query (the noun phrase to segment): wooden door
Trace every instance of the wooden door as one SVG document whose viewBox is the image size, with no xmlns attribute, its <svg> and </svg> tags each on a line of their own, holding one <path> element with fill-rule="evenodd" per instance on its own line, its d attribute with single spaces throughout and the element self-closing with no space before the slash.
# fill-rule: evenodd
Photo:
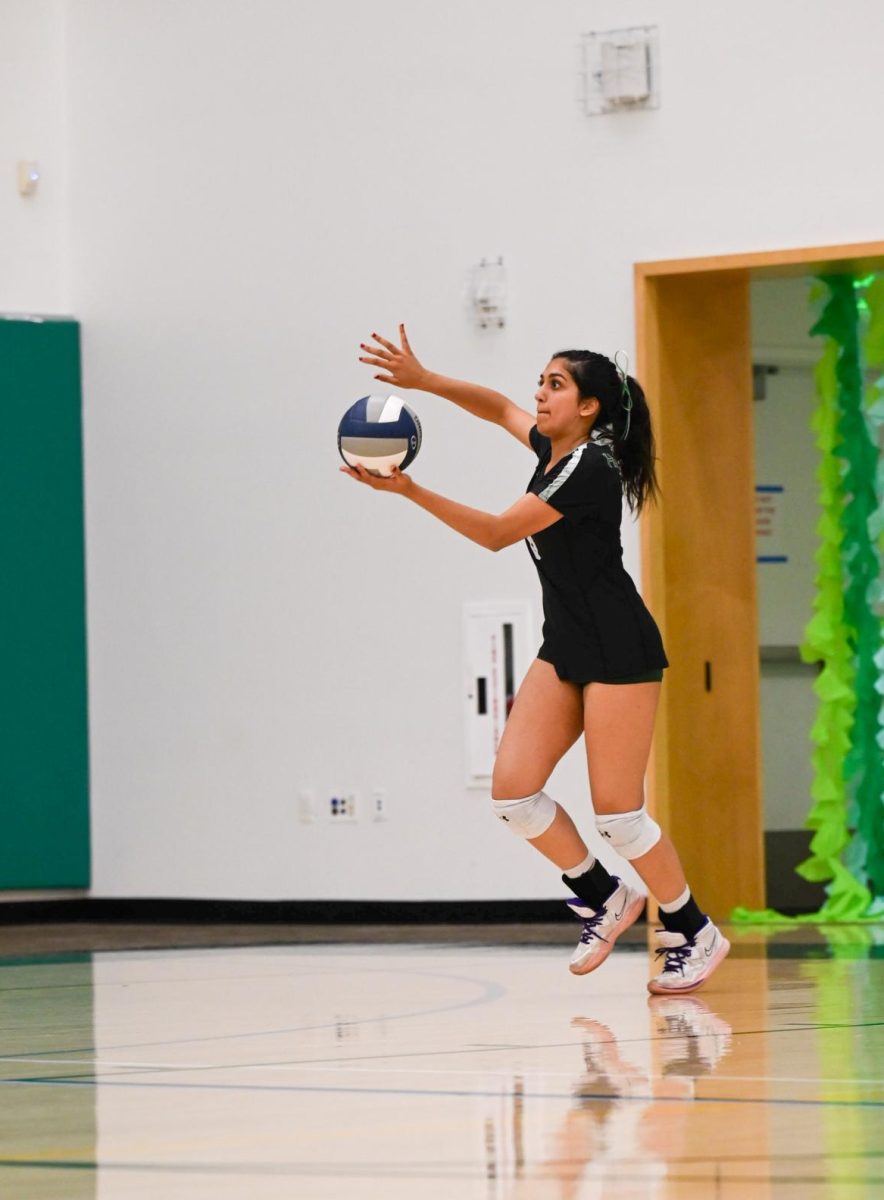
<svg viewBox="0 0 884 1200">
<path fill-rule="evenodd" d="M 649 805 L 675 841 L 699 904 L 716 917 L 724 919 L 735 905 L 764 906 L 763 808 L 761 795 L 758 644 L 754 533 L 754 487 L 749 280 L 748 269 L 654 275 L 637 274 L 639 377 L 645 386 L 656 431 L 661 500 L 642 516 L 643 592 L 661 627 L 671 665 L 666 674 L 649 786 Z"/>
</svg>

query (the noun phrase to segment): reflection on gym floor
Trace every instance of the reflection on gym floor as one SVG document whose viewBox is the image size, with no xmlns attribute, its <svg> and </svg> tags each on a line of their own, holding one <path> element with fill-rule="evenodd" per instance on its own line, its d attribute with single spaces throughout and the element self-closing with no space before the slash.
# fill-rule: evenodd
<svg viewBox="0 0 884 1200">
<path fill-rule="evenodd" d="M 884 1185 L 884 930 L 854 927 L 848 930 L 730 931 L 734 952 L 703 992 L 651 998 L 644 989 L 651 963 L 643 944 L 620 947 L 594 976 L 572 977 L 563 946 L 349 945 L 126 952 L 7 960 L 0 965 L 3 1040 L 0 1130 L 0 1195 L 19 1198 L 246 1197 L 354 1198 L 517 1200 L 871 1195 Z"/>
</svg>

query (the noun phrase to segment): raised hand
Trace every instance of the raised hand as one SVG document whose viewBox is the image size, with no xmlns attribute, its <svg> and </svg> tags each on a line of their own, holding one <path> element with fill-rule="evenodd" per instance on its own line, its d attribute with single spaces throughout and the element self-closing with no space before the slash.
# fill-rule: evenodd
<svg viewBox="0 0 884 1200">
<path fill-rule="evenodd" d="M 409 344 L 404 325 L 399 325 L 400 346 L 397 346 L 376 333 L 371 333 L 371 338 L 377 345 L 360 344 L 360 349 L 366 353 L 359 358 L 360 362 L 383 369 L 385 373 L 377 374 L 373 378 L 406 390 L 423 387 L 428 373 L 415 356 Z"/>
</svg>

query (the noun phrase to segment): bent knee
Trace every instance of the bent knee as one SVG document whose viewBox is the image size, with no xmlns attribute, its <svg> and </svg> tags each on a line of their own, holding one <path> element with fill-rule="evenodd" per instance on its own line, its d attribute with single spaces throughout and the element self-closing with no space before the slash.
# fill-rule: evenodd
<svg viewBox="0 0 884 1200">
<path fill-rule="evenodd" d="M 597 813 L 595 823 L 599 834 L 610 843 L 621 856 L 629 860 L 641 857 L 658 843 L 662 835 L 661 829 L 643 806 L 638 809 L 622 813 Z"/>
<path fill-rule="evenodd" d="M 492 776 L 491 797 L 494 801 L 512 800 L 533 795 L 542 790 L 547 780 L 529 777 L 522 773 L 518 774 L 510 772 L 496 770 Z"/>
<path fill-rule="evenodd" d="M 557 805 L 545 792 L 540 791 L 524 798 L 492 801 L 492 808 L 497 818 L 506 823 L 512 832 L 519 836 L 529 840 L 539 837 L 548 830 L 557 817 Z"/>
</svg>

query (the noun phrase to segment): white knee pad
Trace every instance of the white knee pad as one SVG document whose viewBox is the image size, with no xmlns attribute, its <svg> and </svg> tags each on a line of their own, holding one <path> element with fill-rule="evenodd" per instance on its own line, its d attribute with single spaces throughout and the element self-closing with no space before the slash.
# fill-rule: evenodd
<svg viewBox="0 0 884 1200">
<path fill-rule="evenodd" d="M 596 825 L 599 832 L 623 858 L 630 860 L 641 856 L 649 851 L 659 840 L 662 835 L 661 829 L 643 808 L 621 814 L 604 814 L 596 816 Z"/>
<path fill-rule="evenodd" d="M 541 791 L 527 798 L 504 800 L 492 800 L 492 806 L 497 817 L 506 823 L 513 833 L 527 839 L 537 838 L 550 827 L 556 815 L 556 802 Z"/>
</svg>

